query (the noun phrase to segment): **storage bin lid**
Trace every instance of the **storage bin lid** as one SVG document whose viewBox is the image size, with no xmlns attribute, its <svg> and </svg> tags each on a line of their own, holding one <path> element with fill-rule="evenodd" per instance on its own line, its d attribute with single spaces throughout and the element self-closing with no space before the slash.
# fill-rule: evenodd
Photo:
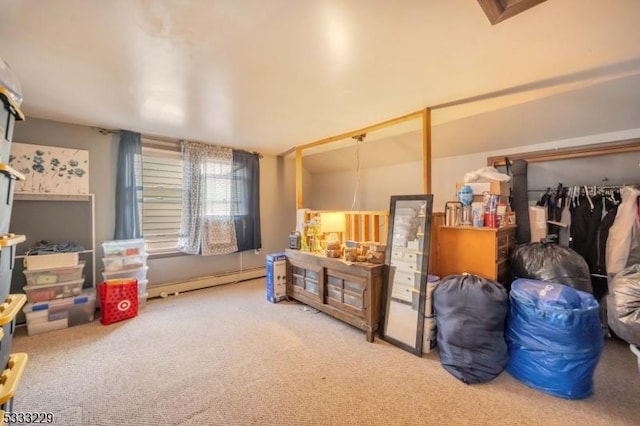
<svg viewBox="0 0 640 426">
<path fill-rule="evenodd" d="M 0 306 L 0 326 L 7 324 L 14 320 L 16 316 L 20 309 L 24 306 L 27 299 L 25 294 L 13 294 L 8 297 Z"/>
<path fill-rule="evenodd" d="M 25 235 L 18 235 L 10 233 L 0 236 L 0 248 L 12 246 L 25 241 L 26 237 Z"/>
<path fill-rule="evenodd" d="M 13 398 L 17 389 L 26 365 L 28 357 L 27 353 L 14 353 L 10 355 L 6 368 L 3 373 L 4 380 L 0 386 L 0 404 L 4 404 Z"/>
<path fill-rule="evenodd" d="M 26 179 L 24 175 L 5 163 L 0 163 L 0 172 L 4 174 L 9 178 L 12 179 L 24 181 Z"/>
</svg>

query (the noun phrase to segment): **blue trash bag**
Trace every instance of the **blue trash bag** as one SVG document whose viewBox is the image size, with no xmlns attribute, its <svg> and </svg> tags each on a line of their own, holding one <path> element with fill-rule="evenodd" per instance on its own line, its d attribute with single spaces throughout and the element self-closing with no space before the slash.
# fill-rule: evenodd
<svg viewBox="0 0 640 426">
<path fill-rule="evenodd" d="M 555 396 L 570 399 L 583 399 L 593 394 L 593 375 L 604 346 L 604 336 L 600 321 L 598 303 L 591 294 L 560 284 L 527 279 L 518 279 L 513 282 L 510 295 L 510 308 L 507 321 L 506 338 L 509 349 L 509 361 L 506 369 L 512 376 L 533 388 Z"/>
</svg>

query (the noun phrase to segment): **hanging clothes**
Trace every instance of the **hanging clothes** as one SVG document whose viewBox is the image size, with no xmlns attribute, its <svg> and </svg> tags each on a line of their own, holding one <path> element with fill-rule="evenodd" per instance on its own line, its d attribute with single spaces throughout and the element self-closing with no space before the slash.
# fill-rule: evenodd
<svg viewBox="0 0 640 426">
<path fill-rule="evenodd" d="M 609 230 L 609 234 L 606 245 L 606 268 L 608 276 L 612 276 L 621 271 L 627 266 L 633 263 L 640 263 L 638 260 L 638 252 L 640 252 L 639 231 L 640 225 L 638 217 L 638 198 L 640 195 L 640 189 L 635 187 L 626 186 L 621 190 L 622 202 L 619 207 L 613 224 Z"/>
</svg>

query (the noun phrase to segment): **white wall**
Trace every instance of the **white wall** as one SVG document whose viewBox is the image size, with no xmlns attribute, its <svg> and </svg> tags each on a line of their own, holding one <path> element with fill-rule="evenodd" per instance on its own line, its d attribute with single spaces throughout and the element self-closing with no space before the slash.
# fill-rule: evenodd
<svg viewBox="0 0 640 426">
<path fill-rule="evenodd" d="M 316 210 L 389 210 L 391 195 L 401 195 L 418 194 L 423 192 L 422 183 L 422 161 L 412 162 L 413 163 L 397 164 L 385 167 L 365 168 L 360 171 L 359 185 L 356 171 L 325 173 L 313 175 L 309 208 Z"/>
<path fill-rule="evenodd" d="M 258 254 L 248 252 L 217 256 L 195 256 L 181 255 L 174 257 L 149 259 L 148 263 L 150 268 L 148 273 L 149 285 L 172 282 L 224 272 L 234 272 L 238 270 L 265 266 L 265 254 L 283 251 L 288 245 L 288 233 L 295 229 L 295 160 L 266 155 L 260 162 L 260 195 L 262 242 L 262 251 Z M 19 142 L 64 147 L 70 147 L 89 150 L 90 191 L 95 194 L 98 279 L 101 277 L 102 263 L 99 259 L 103 256 L 101 245 L 101 241 L 113 239 L 115 224 L 115 188 L 118 144 L 119 138 L 115 135 L 103 135 L 89 127 L 27 117 L 27 120 L 16 125 L 13 140 Z M 52 221 L 52 226 L 60 226 L 64 229 L 60 223 Z"/>
<path fill-rule="evenodd" d="M 542 143 L 511 148 L 450 157 L 432 159 L 432 192 L 434 196 L 434 211 L 443 211 L 445 202 L 456 199 L 456 182 L 462 181 L 466 173 L 485 167 L 488 157 L 590 144 L 616 141 L 640 137 L 640 128 Z M 360 173 L 360 210 L 388 210 L 391 195 L 422 193 L 422 161 L 375 168 L 362 169 Z M 312 182 L 309 191 L 305 190 L 305 207 L 317 210 L 351 210 L 356 186 L 356 171 L 352 170 L 347 172 L 317 173 L 304 179 Z M 598 171 L 598 176 L 605 176 L 608 164 L 601 164 L 602 170 Z"/>
<path fill-rule="evenodd" d="M 614 132 L 555 141 L 538 144 L 522 146 L 515 148 L 484 152 L 466 155 L 434 159 L 432 163 L 433 170 L 432 181 L 432 190 L 434 194 L 434 211 L 443 211 L 444 203 L 456 197 L 455 182 L 462 181 L 466 173 L 486 166 L 486 161 L 488 157 L 505 155 L 517 153 L 545 150 L 598 143 L 610 142 L 640 137 L 640 128 Z M 602 175 L 610 165 L 602 163 L 602 170 L 594 170 L 598 177 Z"/>
</svg>

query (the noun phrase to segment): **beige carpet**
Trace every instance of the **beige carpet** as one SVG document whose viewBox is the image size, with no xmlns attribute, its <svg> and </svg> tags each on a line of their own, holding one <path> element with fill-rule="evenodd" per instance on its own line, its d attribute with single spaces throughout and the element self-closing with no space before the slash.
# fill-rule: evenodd
<svg viewBox="0 0 640 426">
<path fill-rule="evenodd" d="M 595 375 L 595 395 L 579 402 L 557 398 L 526 387 L 505 372 L 488 384 L 467 386 L 443 370 L 436 351 L 421 359 L 378 339 L 369 344 L 361 331 L 297 303 L 270 304 L 265 300 L 264 280 L 254 280 L 149 301 L 137 318 L 109 326 L 93 323 L 31 337 L 20 327 L 14 336 L 12 352 L 27 352 L 30 358 L 14 400 L 14 412 L 54 412 L 57 425 L 327 425 L 613 425 L 640 425 L 640 376 L 635 358 L 624 342 L 609 339 Z"/>
</svg>

